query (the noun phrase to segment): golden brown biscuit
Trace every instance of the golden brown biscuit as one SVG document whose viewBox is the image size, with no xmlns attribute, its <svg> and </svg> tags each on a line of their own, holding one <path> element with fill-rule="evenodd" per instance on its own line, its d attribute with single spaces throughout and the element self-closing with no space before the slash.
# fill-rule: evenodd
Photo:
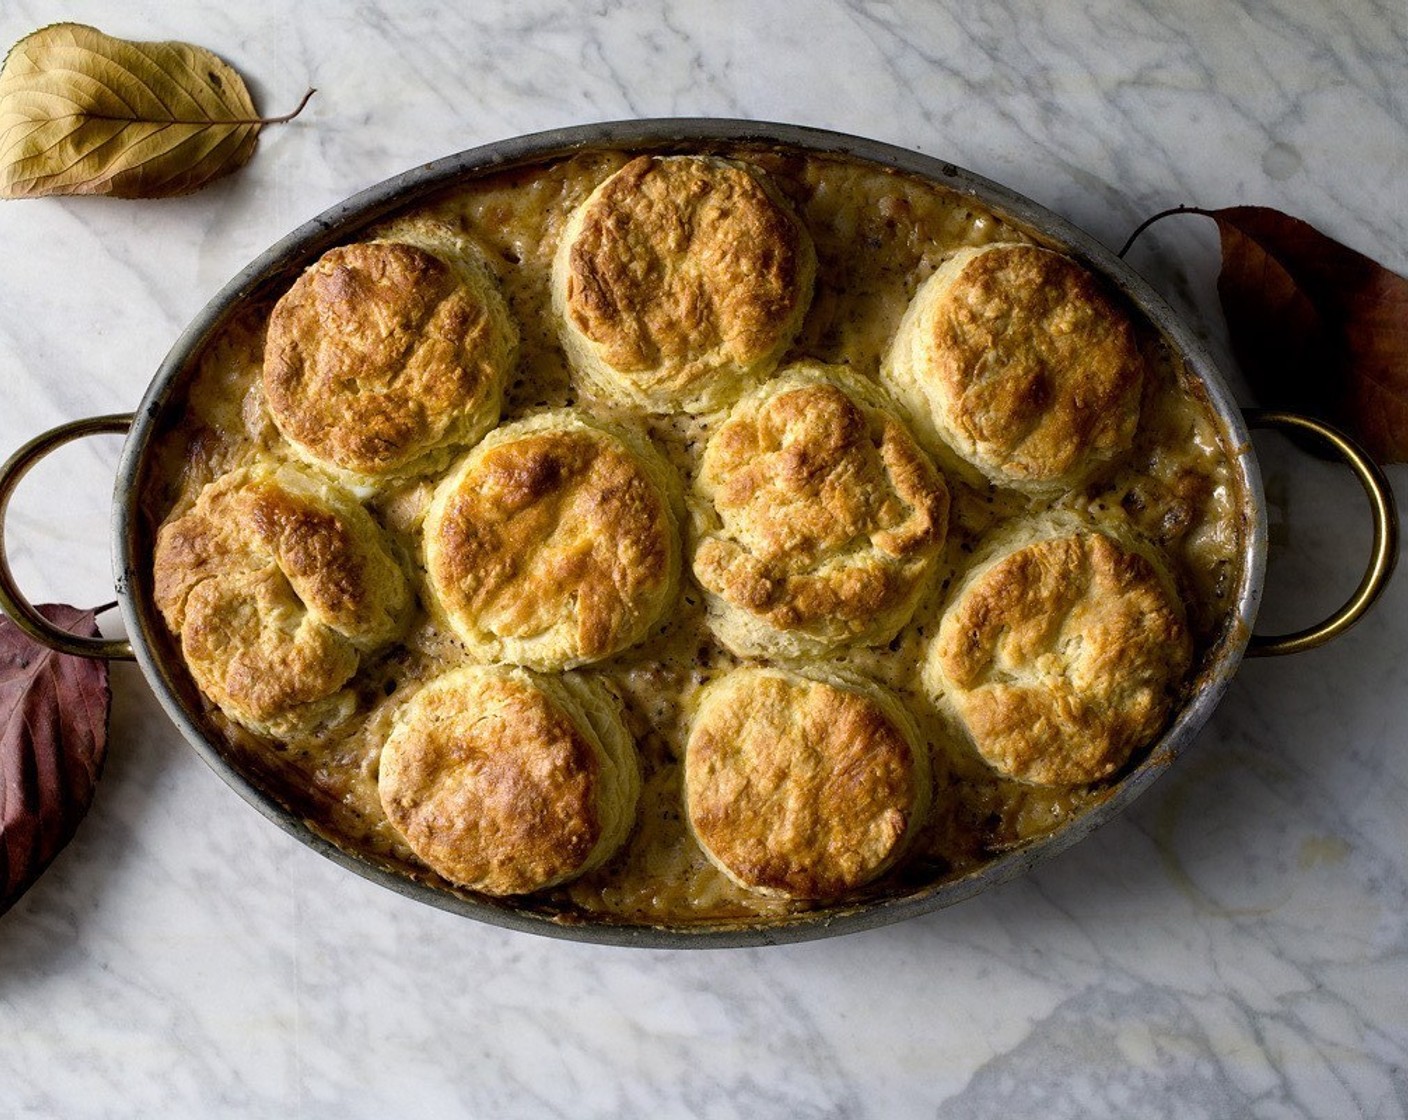
<svg viewBox="0 0 1408 1120">
<path fill-rule="evenodd" d="M 600 866 L 619 848 L 634 824 L 640 781 L 634 746 L 621 720 L 618 703 L 602 684 L 571 674 L 548 679 L 511 667 L 468 667 L 437 678 L 419 690 L 398 715 L 381 753 L 378 783 L 380 798 L 388 818 L 423 862 L 450 881 L 492 895 L 520 894 L 548 888 Z"/>
<path fill-rule="evenodd" d="M 607 179 L 572 213 L 560 242 L 552 273 L 553 304 L 563 344 L 579 383 L 604 402 L 661 411 L 707 411 L 721 407 L 770 374 L 801 325 L 810 299 L 817 262 L 810 238 L 783 198 L 759 171 L 723 159 L 701 156 L 639 156 Z"/>
<path fill-rule="evenodd" d="M 393 641 L 403 629 L 413 599 L 405 574 L 375 521 L 351 496 L 330 481 L 297 467 L 264 465 L 233 471 L 203 488 L 190 511 L 161 527 L 154 556 L 155 601 L 180 644 L 186 662 L 199 688 L 232 719 L 260 735 L 289 739 L 324 729 L 351 715 L 356 698 L 344 687 L 357 670 L 361 654 Z"/>
<path fill-rule="evenodd" d="M 1151 548 L 1062 519 L 1027 530 L 1026 540 L 980 565 L 964 580 L 944 615 L 925 665 L 925 685 L 959 724 L 982 757 L 998 772 L 1025 782 L 1044 785 L 1074 785 L 1097 782 L 1119 771 L 1136 748 L 1148 743 L 1160 729 L 1191 659 L 1191 643 L 1182 608 L 1169 578 Z"/>
<path fill-rule="evenodd" d="M 706 686 L 690 731 L 685 758 L 685 797 L 690 827 L 708 857 L 735 883 L 757 893 L 801 899 L 829 899 L 861 886 L 890 868 L 923 823 L 930 799 L 930 759 L 906 710 L 879 686 L 775 668 L 740 668 Z"/>
<path fill-rule="evenodd" d="M 262 389 L 272 419 L 300 456 L 317 465 L 347 473 L 350 482 L 372 484 L 442 469 L 456 450 L 475 442 L 498 422 L 504 381 L 517 345 L 517 331 L 490 272 L 472 243 L 447 229 L 422 223 L 393 228 L 392 238 L 334 247 L 305 271 L 275 306 L 268 326 Z"/>
<path fill-rule="evenodd" d="M 541 669 L 568 668 L 609 657 L 642 639 L 673 601 L 678 590 L 680 555 L 676 509 L 679 485 L 671 467 L 638 436 L 571 410 L 558 410 L 504 426 L 482 441 L 438 488 L 425 518 L 424 546 L 431 605 L 480 659 L 508 661 Z"/>
<path fill-rule="evenodd" d="M 1138 420 L 1145 365 L 1130 320 L 1087 270 L 1067 257 L 1035 246 L 1007 243 L 961 249 L 925 282 L 910 304 L 881 367 L 881 381 L 906 409 L 919 437 L 944 467 L 1037 495 L 1050 495 L 1074 488 L 1129 448 Z"/>
<path fill-rule="evenodd" d="M 700 530 L 693 557 L 693 572 L 707 595 L 710 625 L 723 644 L 740 656 L 800 657 L 821 655 L 843 645 L 886 642 L 906 624 L 937 565 L 946 535 L 949 497 L 944 481 L 876 387 L 842 367 L 805 363 L 791 366 L 738 403 L 706 444 L 696 485 Z"/>
</svg>

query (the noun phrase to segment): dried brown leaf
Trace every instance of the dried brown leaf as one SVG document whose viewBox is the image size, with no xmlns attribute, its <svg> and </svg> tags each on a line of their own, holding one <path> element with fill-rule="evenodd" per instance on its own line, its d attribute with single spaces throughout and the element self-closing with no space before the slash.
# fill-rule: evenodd
<svg viewBox="0 0 1408 1120">
<path fill-rule="evenodd" d="M 1171 213 L 1197 213 L 1217 221 L 1223 258 L 1218 287 L 1233 350 L 1261 404 L 1312 414 L 1347 429 L 1381 462 L 1408 461 L 1408 280 L 1318 231 L 1309 224 L 1271 208 L 1246 206 L 1212 210 L 1182 207 L 1156 215 L 1136 231 Z"/>
<path fill-rule="evenodd" d="M 132 42 L 111 37 L 87 25 L 66 23 L 48 26 L 24 38 L 10 50 L 0 71 L 0 197 L 15 198 L 59 194 L 87 194 L 126 197 L 158 197 L 189 193 L 246 164 L 253 154 L 261 125 L 294 117 L 259 118 L 241 75 L 207 49 L 180 42 Z"/>
<path fill-rule="evenodd" d="M 71 838 L 89 807 L 105 759 L 110 698 L 107 662 L 58 654 L 35 643 L 7 619 L 0 619 L 0 914 L 4 913 L 31 885 Z M 38 609 L 59 628 L 93 637 L 98 633 L 94 612 L 63 605 L 44 605 Z"/>
</svg>

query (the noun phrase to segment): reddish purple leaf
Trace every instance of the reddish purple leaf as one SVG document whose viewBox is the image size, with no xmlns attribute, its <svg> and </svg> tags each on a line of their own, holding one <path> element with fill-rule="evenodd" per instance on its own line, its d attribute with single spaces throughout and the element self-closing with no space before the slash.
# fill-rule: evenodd
<svg viewBox="0 0 1408 1120">
<path fill-rule="evenodd" d="M 0 915 L 26 891 L 73 835 L 91 803 L 105 757 L 110 694 L 107 662 L 58 654 L 35 643 L 7 619 L 0 619 Z M 90 637 L 98 634 L 94 613 L 63 605 L 44 605 L 38 609 L 60 628 Z"/>
<path fill-rule="evenodd" d="M 1408 461 L 1408 280 L 1327 236 L 1305 222 L 1271 208 L 1244 206 L 1213 210 L 1183 207 L 1154 216 L 1135 233 L 1171 213 L 1197 213 L 1217 221 L 1223 256 L 1218 288 L 1234 352 L 1261 404 L 1312 414 L 1347 429 L 1381 462 Z"/>
<path fill-rule="evenodd" d="M 1408 460 L 1408 281 L 1297 219 L 1265 207 L 1236 207 L 1209 212 L 1218 223 L 1224 259 L 1218 287 L 1236 355 L 1257 392 L 1274 408 L 1283 403 L 1347 427 L 1380 462 Z"/>
</svg>

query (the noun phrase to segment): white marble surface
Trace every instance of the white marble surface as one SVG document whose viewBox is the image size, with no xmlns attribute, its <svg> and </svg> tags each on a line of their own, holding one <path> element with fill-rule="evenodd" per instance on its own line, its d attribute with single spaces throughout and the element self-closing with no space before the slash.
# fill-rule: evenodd
<svg viewBox="0 0 1408 1120">
<path fill-rule="evenodd" d="M 111 756 L 94 806 L 72 846 L 0 925 L 0 1116 L 1126 1117 L 1400 1117 L 1408 1112 L 1408 582 L 1401 574 L 1374 614 L 1349 636 L 1315 653 L 1246 665 L 1196 746 L 1132 811 L 1035 873 L 951 910 L 863 935 L 779 949 L 671 954 L 582 946 L 498 931 L 402 899 L 315 856 L 252 812 L 181 742 L 130 665 L 115 669 Z M 1174 203 L 1276 205 L 1408 273 L 1408 12 L 1400 1 L 1224 3 L 854 2 L 569 3 L 550 0 L 202 5 L 108 0 L 4 0 L 0 46 L 46 23 L 73 18 L 129 38 L 187 38 L 218 50 L 249 76 L 266 111 L 290 108 L 310 83 L 320 91 L 300 122 L 267 132 L 251 167 L 203 193 L 170 202 L 51 200 L 0 203 L 0 452 L 64 419 L 131 408 L 181 328 L 243 263 L 291 228 L 349 193 L 429 158 L 524 131 L 607 118 L 668 115 L 744 116 L 833 127 L 932 152 L 1012 185 L 1116 246 L 1143 214 Z M 20 493 L 8 527 L 20 574 L 34 597 L 89 603 L 108 598 L 107 497 L 117 440 L 93 440 L 47 462 Z M 1265 440 L 1278 548 L 1266 618 L 1272 625 L 1304 622 L 1354 585 L 1368 523 L 1353 481 Z M 1166 222 L 1130 258 L 1224 351 L 1214 293 L 1215 239 L 1202 220 Z"/>
</svg>

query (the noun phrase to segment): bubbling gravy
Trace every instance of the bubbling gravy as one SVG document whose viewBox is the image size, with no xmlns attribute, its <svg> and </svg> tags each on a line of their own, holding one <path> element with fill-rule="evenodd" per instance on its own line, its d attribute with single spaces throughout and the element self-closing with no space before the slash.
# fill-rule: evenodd
<svg viewBox="0 0 1408 1120">
<path fill-rule="evenodd" d="M 734 885 L 707 860 L 689 833 L 682 808 L 681 761 L 694 696 L 702 686 L 737 662 L 709 633 L 698 588 L 686 577 L 679 606 L 646 640 L 619 656 L 581 671 L 605 680 L 620 695 L 640 756 L 644 784 L 634 831 L 614 860 L 572 883 L 516 902 L 521 908 L 565 921 L 680 927 L 770 924 L 824 905 L 757 896 Z M 818 270 L 812 306 L 787 358 L 842 363 L 872 378 L 913 292 L 957 248 L 1034 237 L 943 185 L 855 159 L 745 145 L 710 149 L 762 168 L 794 206 L 817 246 Z M 1108 796 L 1112 785 L 1049 790 L 1002 779 L 945 729 L 919 683 L 924 650 L 936 629 L 944 598 L 986 535 L 1011 519 L 1035 516 L 1053 504 L 950 479 L 953 500 L 946 562 L 910 624 L 887 646 L 842 652 L 826 664 L 885 684 L 912 710 L 934 753 L 932 811 L 910 854 L 896 869 L 842 906 L 895 896 L 972 871 L 1001 853 L 1039 838 Z M 1150 367 L 1135 446 L 1116 468 L 1054 504 L 1100 518 L 1123 516 L 1163 551 L 1181 592 L 1197 650 L 1191 683 L 1233 616 L 1245 526 L 1244 502 L 1227 437 L 1196 381 L 1154 328 L 1135 314 Z M 551 315 L 548 273 L 569 212 L 632 153 L 591 151 L 471 179 L 410 211 L 445 221 L 479 244 L 497 276 L 522 333 L 517 369 L 508 385 L 504 422 L 547 408 L 576 404 L 645 430 L 689 485 L 717 417 L 612 413 L 575 393 Z M 237 768 L 344 850 L 445 890 L 455 890 L 421 865 L 381 812 L 376 786 L 380 750 L 396 711 L 421 683 L 465 661 L 464 649 L 422 611 L 402 643 L 365 661 L 353 683 L 359 702 L 356 717 L 313 742 L 277 743 L 252 736 L 205 703 L 205 721 Z M 160 439 L 142 497 L 152 526 L 186 510 L 205 483 L 238 466 L 293 457 L 265 410 L 260 391 L 264 331 L 275 294 L 241 306 L 203 350 L 188 391 L 183 418 Z M 420 523 L 436 478 L 369 499 L 368 506 L 418 573 Z"/>
</svg>

